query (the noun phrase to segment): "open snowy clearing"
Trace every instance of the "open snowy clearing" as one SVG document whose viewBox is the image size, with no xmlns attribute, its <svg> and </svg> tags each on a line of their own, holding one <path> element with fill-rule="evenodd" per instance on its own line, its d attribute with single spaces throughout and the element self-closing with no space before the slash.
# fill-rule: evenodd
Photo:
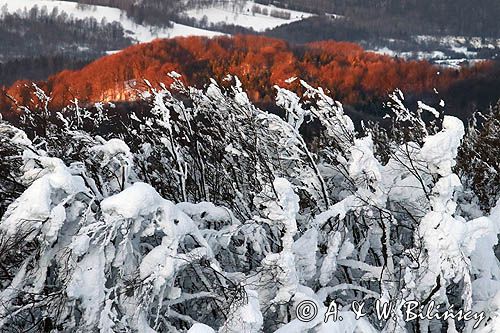
<svg viewBox="0 0 500 333">
<path fill-rule="evenodd" d="M 0 7 L 2 12 L 14 13 L 20 11 L 28 10 L 36 6 L 40 9 L 45 7 L 49 13 L 57 7 L 60 12 L 64 11 L 69 15 L 77 19 L 83 19 L 93 17 L 99 22 L 104 19 L 108 22 L 119 21 L 128 36 L 138 42 L 148 42 L 157 38 L 169 38 L 183 36 L 191 36 L 191 35 L 211 37 L 222 34 L 217 32 L 209 31 L 175 23 L 173 27 L 167 29 L 137 24 L 127 17 L 124 11 L 119 9 L 105 6 L 88 6 L 83 9 L 78 7 L 78 4 L 74 2 L 62 1 L 38 0 L 0 0 Z"/>
<path fill-rule="evenodd" d="M 222 6 L 194 9 L 186 11 L 186 16 L 202 21 L 205 16 L 208 24 L 215 24 L 220 23 L 233 24 L 247 28 L 251 28 L 256 31 L 262 31 L 305 19 L 315 14 L 279 8 L 271 5 L 265 5 L 257 4 L 252 1 L 248 1 L 243 4 L 233 3 L 226 3 Z M 279 13 L 284 17 L 271 16 L 272 12 Z"/>
</svg>

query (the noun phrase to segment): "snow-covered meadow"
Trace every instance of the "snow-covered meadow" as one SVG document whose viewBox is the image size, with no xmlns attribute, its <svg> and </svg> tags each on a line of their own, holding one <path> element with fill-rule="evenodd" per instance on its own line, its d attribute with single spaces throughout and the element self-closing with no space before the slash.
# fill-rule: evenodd
<svg viewBox="0 0 500 333">
<path fill-rule="evenodd" d="M 256 3 L 252 1 L 236 1 L 232 2 L 225 2 L 213 6 L 187 10 L 184 15 L 191 17 L 201 21 L 205 18 L 208 24 L 215 24 L 220 23 L 231 24 L 253 29 L 258 32 L 278 27 L 278 26 L 298 21 L 312 16 L 314 14 L 281 8 L 271 5 L 264 5 Z M 276 11 L 288 17 L 277 17 L 272 15 L 273 11 Z"/>
</svg>

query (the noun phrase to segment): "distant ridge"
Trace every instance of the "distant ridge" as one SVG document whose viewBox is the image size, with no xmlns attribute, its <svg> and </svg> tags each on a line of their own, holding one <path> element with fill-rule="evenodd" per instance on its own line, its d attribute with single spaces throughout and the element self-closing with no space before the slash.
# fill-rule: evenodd
<svg viewBox="0 0 500 333">
<path fill-rule="evenodd" d="M 385 98 L 390 91 L 397 88 L 409 93 L 420 93 L 445 88 L 458 80 L 473 76 L 477 73 L 488 71 L 489 64 L 481 64 L 475 67 L 458 71 L 450 69 L 438 68 L 424 61 L 406 61 L 365 51 L 359 46 L 353 43 L 329 41 L 298 45 L 291 45 L 284 41 L 265 37 L 244 35 L 232 37 L 191 37 L 156 40 L 152 42 L 132 46 L 119 53 L 104 57 L 77 71 L 63 71 L 38 84 L 52 96 L 52 107 L 62 107 L 75 98 L 84 103 L 103 101 L 126 101 L 135 99 L 135 89 L 141 89 L 145 78 L 155 86 L 162 82 L 168 85 L 171 79 L 166 75 L 172 71 L 179 72 L 186 83 L 197 86 L 205 85 L 211 77 L 220 81 L 229 74 L 238 76 L 254 101 L 268 102 L 273 99 L 274 85 L 290 86 L 286 79 L 296 77 L 327 89 L 333 97 L 347 104 L 365 104 Z M 29 103 L 29 91 L 33 88 L 25 81 L 19 81 L 7 89 L 7 93 L 23 105 Z M 4 96 L 0 103 L 10 103 Z"/>
</svg>

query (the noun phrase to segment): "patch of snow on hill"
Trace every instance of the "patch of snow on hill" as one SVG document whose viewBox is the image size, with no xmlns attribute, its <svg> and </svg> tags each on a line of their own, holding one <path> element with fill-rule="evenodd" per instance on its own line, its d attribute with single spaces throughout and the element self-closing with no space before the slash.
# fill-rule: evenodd
<svg viewBox="0 0 500 333">
<path fill-rule="evenodd" d="M 425 51 L 413 51 L 403 52 L 394 50 L 385 46 L 380 48 L 376 48 L 372 50 L 368 50 L 368 52 L 373 52 L 379 54 L 386 55 L 392 57 L 396 57 L 408 60 L 412 60 L 416 59 L 423 60 L 437 60 L 448 59 L 445 53 L 441 51 L 423 52 Z"/>
<path fill-rule="evenodd" d="M 237 2 L 230 2 L 219 5 L 213 7 L 205 8 L 192 9 L 185 12 L 186 16 L 197 19 L 199 22 L 206 19 L 206 23 L 211 24 L 223 23 L 241 26 L 247 28 L 251 28 L 256 31 L 262 31 L 305 19 L 314 15 L 314 14 L 280 8 L 272 5 L 264 5 L 258 4 L 252 1 L 246 1 L 241 3 Z"/>
<path fill-rule="evenodd" d="M 6 8 L 7 12 L 12 13 L 31 9 L 36 5 L 40 9 L 46 7 L 49 14 L 56 6 L 60 12 L 63 11 L 76 19 L 83 19 L 93 17 L 100 23 L 104 18 L 108 22 L 119 21 L 125 31 L 126 35 L 138 42 L 148 42 L 158 38 L 168 38 L 194 35 L 211 37 L 222 34 L 175 23 L 172 28 L 160 28 L 138 24 L 134 22 L 126 16 L 125 12 L 119 9 L 105 6 L 87 6 L 83 8 L 78 8 L 78 4 L 74 2 L 62 1 L 38 0 L 0 0 L 0 8 Z"/>
<path fill-rule="evenodd" d="M 373 52 L 379 54 L 386 55 L 391 57 L 395 57 L 407 60 L 425 60 L 437 65 L 450 68 L 459 69 L 463 67 L 472 66 L 480 62 L 486 61 L 489 59 L 478 59 L 461 57 L 459 58 L 452 58 L 441 51 L 424 52 L 422 51 L 412 51 L 404 52 L 393 50 L 387 47 L 382 47 L 369 50 L 367 52 Z"/>
<path fill-rule="evenodd" d="M 458 36 L 436 36 L 421 35 L 412 37 L 413 43 L 408 43 L 391 39 L 386 39 L 386 44 L 374 45 L 366 45 L 368 51 L 399 58 L 407 60 L 426 60 L 430 62 L 441 66 L 459 69 L 465 66 L 471 66 L 479 62 L 486 61 L 490 59 L 488 55 L 480 52 L 486 50 L 494 51 L 500 49 L 500 39 Z"/>
<path fill-rule="evenodd" d="M 452 48 L 459 48 L 465 46 L 469 46 L 475 48 L 485 48 L 494 49 L 500 47 L 500 39 L 492 38 L 471 37 L 461 36 L 440 36 L 418 35 L 419 36 L 414 36 L 414 40 L 420 43 L 437 42 L 444 46 Z"/>
<path fill-rule="evenodd" d="M 368 50 L 368 52 L 373 52 L 378 54 L 385 55 L 392 57 L 397 56 L 398 54 L 396 51 L 392 50 L 389 48 L 385 46 L 384 47 L 378 48 L 372 50 Z"/>
</svg>

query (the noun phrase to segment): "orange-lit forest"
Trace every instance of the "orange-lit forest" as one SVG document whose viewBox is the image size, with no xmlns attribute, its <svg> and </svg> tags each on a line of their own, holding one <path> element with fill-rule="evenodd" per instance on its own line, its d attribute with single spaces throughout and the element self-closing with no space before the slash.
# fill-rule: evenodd
<svg viewBox="0 0 500 333">
<path fill-rule="evenodd" d="M 238 75 L 254 101 L 267 102 L 273 98 L 273 85 L 290 86 L 284 81 L 291 77 L 297 77 L 328 89 L 335 98 L 347 104 L 364 104 L 383 99 L 393 88 L 399 88 L 406 92 L 415 93 L 445 88 L 458 80 L 470 77 L 489 70 L 490 65 L 486 63 L 467 69 L 458 70 L 438 68 L 426 62 L 406 61 L 364 51 L 360 46 L 351 43 L 327 41 L 293 46 L 284 41 L 256 36 L 238 36 L 234 37 L 221 37 L 210 39 L 199 37 L 177 38 L 133 46 L 120 53 L 102 58 L 77 71 L 64 71 L 38 84 L 51 95 L 53 107 L 61 107 L 76 97 L 80 102 L 113 101 L 132 99 L 136 88 L 140 89 L 144 78 L 156 85 L 161 82 L 169 83 L 168 72 L 175 71 L 182 74 L 185 82 L 196 86 L 204 85 L 211 77 L 220 80 L 228 74 Z M 30 85 L 25 82 L 17 82 L 5 91 L 22 105 L 29 103 Z M 12 106 L 11 98 L 4 93 L 0 98 L 0 104 Z"/>
</svg>

